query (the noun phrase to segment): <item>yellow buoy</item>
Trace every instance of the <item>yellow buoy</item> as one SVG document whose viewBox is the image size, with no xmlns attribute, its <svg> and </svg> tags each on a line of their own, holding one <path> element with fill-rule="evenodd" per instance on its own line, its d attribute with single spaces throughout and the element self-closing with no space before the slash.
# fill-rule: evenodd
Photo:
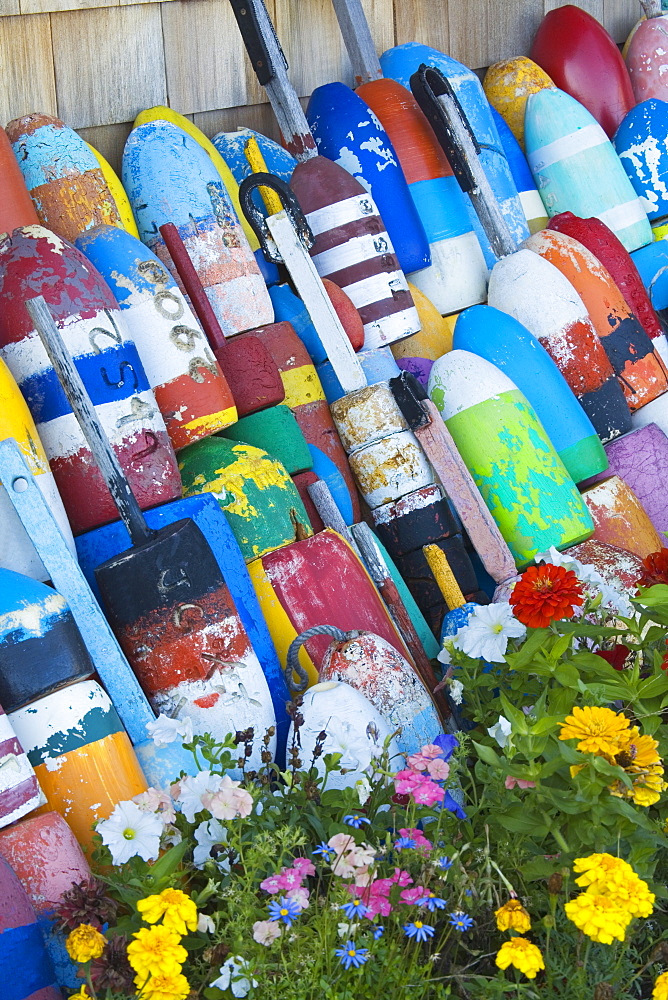
<svg viewBox="0 0 668 1000">
<path fill-rule="evenodd" d="M 496 63 L 488 68 L 483 84 L 486 95 L 490 103 L 505 120 L 521 146 L 524 150 L 524 119 L 526 102 L 529 96 L 545 88 L 554 86 L 553 81 L 544 70 L 528 57 L 520 56 L 512 59 Z"/>
<path fill-rule="evenodd" d="M 420 331 L 410 337 L 390 345 L 394 358 L 417 357 L 434 361 L 452 349 L 454 326 L 457 316 L 442 316 L 427 296 L 409 281 L 409 286 L 421 325 Z"/>
</svg>

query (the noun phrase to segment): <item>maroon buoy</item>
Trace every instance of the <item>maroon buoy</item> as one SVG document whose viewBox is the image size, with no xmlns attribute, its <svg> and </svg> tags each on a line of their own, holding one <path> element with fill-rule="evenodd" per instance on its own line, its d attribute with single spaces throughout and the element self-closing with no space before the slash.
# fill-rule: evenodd
<svg viewBox="0 0 668 1000">
<path fill-rule="evenodd" d="M 56 984 L 54 968 L 47 954 L 41 930 L 29 899 L 21 883 L 7 861 L 0 856 L 0 948 L 0 969 L 3 973 L 2 1000 L 62 1000 L 62 995 Z"/>
</svg>

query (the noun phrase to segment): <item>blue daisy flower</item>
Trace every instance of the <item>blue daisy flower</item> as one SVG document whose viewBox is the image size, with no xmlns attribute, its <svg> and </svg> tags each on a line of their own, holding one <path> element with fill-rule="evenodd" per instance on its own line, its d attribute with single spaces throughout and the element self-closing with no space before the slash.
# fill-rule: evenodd
<svg viewBox="0 0 668 1000">
<path fill-rule="evenodd" d="M 368 908 L 359 897 L 356 897 L 339 907 L 345 914 L 348 919 L 362 918 L 368 913 Z"/>
<path fill-rule="evenodd" d="M 360 829 L 364 823 L 369 825 L 370 821 L 367 817 L 357 814 L 350 814 L 343 817 L 343 822 L 348 825 L 356 829 Z"/>
<path fill-rule="evenodd" d="M 358 968 L 366 962 L 368 958 L 368 949 L 356 947 L 353 941 L 349 940 L 343 948 L 335 949 L 335 954 L 340 960 L 340 964 L 343 965 L 345 970 L 349 970 L 351 967 Z"/>
<path fill-rule="evenodd" d="M 301 914 L 301 908 L 296 901 L 282 897 L 278 900 L 274 900 L 269 903 L 268 907 L 271 920 L 284 922 L 290 928 L 293 922 Z"/>
<path fill-rule="evenodd" d="M 419 942 L 425 941 L 434 936 L 435 930 L 433 926 L 426 924 L 418 920 L 416 920 L 403 927 L 406 936 Z"/>
</svg>

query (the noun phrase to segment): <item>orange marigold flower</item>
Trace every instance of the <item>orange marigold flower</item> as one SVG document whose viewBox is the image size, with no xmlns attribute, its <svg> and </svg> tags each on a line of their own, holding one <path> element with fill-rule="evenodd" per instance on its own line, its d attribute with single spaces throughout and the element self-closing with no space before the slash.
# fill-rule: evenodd
<svg viewBox="0 0 668 1000">
<path fill-rule="evenodd" d="M 581 606 L 584 601 L 583 589 L 574 571 L 550 564 L 541 564 L 537 566 L 530 566 L 522 575 L 509 597 L 516 618 L 523 624 L 534 628 L 547 627 L 551 621 L 572 617 L 574 606 Z"/>
<path fill-rule="evenodd" d="M 636 583 L 637 587 L 647 587 L 659 584 L 668 584 L 668 549 L 662 548 L 662 549 L 647 556 L 643 561 L 644 573 Z"/>
</svg>

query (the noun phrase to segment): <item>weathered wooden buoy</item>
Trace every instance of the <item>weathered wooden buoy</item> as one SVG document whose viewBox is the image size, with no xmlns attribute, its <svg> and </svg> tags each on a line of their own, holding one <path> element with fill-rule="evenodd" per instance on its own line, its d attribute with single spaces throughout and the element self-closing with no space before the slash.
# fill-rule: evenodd
<svg viewBox="0 0 668 1000">
<path fill-rule="evenodd" d="M 2 179 L 0 183 L 0 233 L 9 232 L 16 228 L 40 223 L 37 215 L 24 178 L 6 133 L 0 128 L 0 175 Z"/>
<path fill-rule="evenodd" d="M 135 346 L 128 334 L 118 305 L 98 272 L 77 249 L 38 225 L 17 230 L 0 240 L 0 293 L 4 305 L 0 317 L 0 352 L 28 403 L 75 534 L 116 518 L 115 508 L 24 304 L 25 300 L 43 294 L 96 407 L 100 419 L 141 506 L 148 507 L 181 496 L 178 470 L 169 438 Z"/>
<path fill-rule="evenodd" d="M 577 483 L 608 468 L 606 454 L 592 424 L 556 365 L 538 339 L 512 317 L 490 306 L 477 306 L 463 312 L 457 320 L 453 345 L 455 349 L 467 351 L 483 358 L 504 372 L 524 395 L 536 413 L 572 479 Z"/>
<path fill-rule="evenodd" d="M 416 753 L 424 745 L 432 742 L 441 730 L 439 717 L 428 691 L 413 667 L 385 640 L 369 632 L 362 632 L 332 643 L 326 651 L 319 672 L 320 682 L 337 681 L 346 683 L 362 694 L 378 711 L 393 733 L 399 730 L 395 738 L 400 752 L 407 754 Z"/>
<path fill-rule="evenodd" d="M 311 468 L 312 460 L 307 443 L 291 410 L 287 405 L 283 404 L 244 417 L 224 432 L 224 436 L 230 440 L 248 444 L 266 451 L 274 458 L 278 459 L 291 476 Z"/>
<path fill-rule="evenodd" d="M 204 437 L 222 430 L 236 420 L 237 412 L 230 388 L 188 303 L 169 272 L 155 255 L 139 240 L 119 229 L 108 226 L 90 230 L 77 240 L 77 245 L 106 280 L 121 308 L 126 325 L 135 343 L 167 428 L 173 447 L 177 450 Z"/>
<path fill-rule="evenodd" d="M 59 527 L 70 548 L 74 551 L 71 529 L 45 453 L 37 432 L 32 416 L 19 389 L 4 361 L 0 357 L 0 439 L 13 438 L 17 443 L 30 467 L 36 482 L 58 522 Z M 10 501 L 5 488 L 0 485 L 0 567 L 43 581 L 48 580 L 49 576 Z"/>
<path fill-rule="evenodd" d="M 322 386 L 308 352 L 288 322 L 283 322 L 250 331 L 252 335 L 258 337 L 267 348 L 280 373 L 285 392 L 285 402 L 292 410 L 306 440 L 311 448 L 315 472 L 329 483 L 329 476 L 325 470 L 329 463 L 333 463 L 345 485 L 345 505 L 349 507 L 352 523 L 360 520 L 359 500 L 351 471 L 332 418 Z M 340 489 L 334 495 L 341 510 L 341 503 L 337 496 Z"/>
<path fill-rule="evenodd" d="M 35 912 L 55 973 L 57 984 L 63 988 L 75 989 L 82 984 L 77 977 L 77 968 L 66 951 L 64 933 L 58 929 L 56 910 L 65 894 L 73 885 L 91 877 L 90 869 L 85 857 L 70 828 L 59 813 L 51 811 L 41 815 L 29 817 L 10 828 L 0 831 L 0 853 L 11 866 L 26 892 Z"/>
<path fill-rule="evenodd" d="M 605 442 L 631 429 L 631 415 L 621 386 L 581 299 L 571 284 L 556 267 L 539 255 L 525 249 L 500 260 L 493 270 L 490 280 L 488 301 L 490 305 L 514 317 L 539 340 L 553 359 L 589 417 L 601 440 Z"/>
<path fill-rule="evenodd" d="M 358 311 L 347 294 L 335 283 L 326 278 L 321 281 L 327 293 L 344 330 L 354 350 L 359 351 L 364 347 L 364 325 Z"/>
<path fill-rule="evenodd" d="M 357 356 L 368 385 L 370 386 L 381 382 L 386 382 L 398 375 L 400 371 L 389 346 L 388 347 L 359 351 Z M 331 404 L 345 396 L 345 392 L 330 362 L 326 361 L 317 366 L 316 370 L 328 403 Z"/>
<path fill-rule="evenodd" d="M 309 766 L 311 760 L 321 776 L 325 774 L 324 756 L 329 753 L 341 754 L 340 767 L 347 773 L 329 772 L 326 788 L 337 789 L 352 787 L 365 775 L 374 758 L 382 758 L 385 743 L 394 731 L 374 705 L 351 685 L 339 681 L 331 680 L 315 684 L 305 693 L 299 710 L 304 722 L 299 729 L 298 757 L 304 766 Z M 401 766 L 400 750 L 394 738 L 389 741 L 390 768 Z M 313 753 L 322 731 L 328 735 L 322 744 L 322 755 L 315 758 Z"/>
<path fill-rule="evenodd" d="M 350 464 L 362 495 L 371 509 L 396 500 L 417 488 L 433 483 L 433 471 L 413 433 L 406 430 L 385 437 L 354 452 L 349 457 Z"/>
<path fill-rule="evenodd" d="M 433 484 L 415 491 L 394 502 L 383 505 L 373 510 L 372 515 L 376 532 L 381 540 L 395 558 L 420 548 L 424 545 L 455 535 L 459 530 L 441 486 Z"/>
<path fill-rule="evenodd" d="M 547 226 L 548 220 L 544 204 L 538 191 L 532 174 L 525 156 L 514 135 L 501 115 L 492 106 L 491 110 L 501 141 L 501 145 L 508 162 L 519 196 L 529 230 L 532 235 Z"/>
<path fill-rule="evenodd" d="M 487 268 L 470 220 L 463 194 L 427 120 L 410 92 L 395 81 L 384 79 L 363 83 L 356 92 L 377 117 L 388 135 L 409 186 L 409 190 L 429 241 L 431 265 L 410 275 L 410 281 L 430 298 L 440 313 L 450 313 L 485 299 L 487 278 Z M 334 104 L 329 114 L 337 115 Z"/>
<path fill-rule="evenodd" d="M 530 95 L 546 87 L 554 86 L 554 82 L 537 63 L 525 56 L 519 56 L 514 58 L 495 63 L 487 69 L 483 83 L 484 90 L 489 102 L 505 120 L 523 150 L 524 148 L 524 122 L 526 101 Z"/>
<path fill-rule="evenodd" d="M 110 700 L 98 683 L 87 679 L 68 686 L 39 699 L 11 714 L 9 719 L 32 764 L 47 801 L 42 811 L 55 810 L 61 814 L 82 846 L 91 846 L 94 822 L 109 816 L 118 802 L 129 799 L 147 788 L 146 782 L 129 739 Z"/>
<path fill-rule="evenodd" d="M 652 98 L 643 101 L 630 110 L 620 125 L 613 140 L 616 151 L 636 192 L 641 199 L 647 212 L 655 239 L 660 239 L 668 233 L 668 157 L 665 150 L 665 144 L 668 137 L 668 105 L 667 101 Z"/>
<path fill-rule="evenodd" d="M 566 234 L 577 240 L 599 259 L 623 295 L 629 307 L 641 323 L 645 331 L 652 341 L 652 346 L 662 359 L 664 363 L 668 363 L 668 345 L 663 328 L 648 295 L 634 261 L 612 231 L 597 218 L 581 219 L 570 213 L 562 213 L 551 220 L 549 228 Z"/>
<path fill-rule="evenodd" d="M 139 238 L 137 226 L 128 197 L 117 174 L 108 162 L 97 149 L 87 143 L 88 147 L 97 161 L 116 207 L 120 222 L 120 227 L 134 237 Z"/>
<path fill-rule="evenodd" d="M 391 350 L 399 368 L 410 372 L 426 387 L 430 371 L 434 361 L 452 348 L 452 340 L 455 317 L 442 316 L 428 298 L 418 289 L 409 283 L 421 324 L 421 330 L 410 338 L 392 345 Z"/>
<path fill-rule="evenodd" d="M 394 434 L 408 430 L 408 425 L 397 405 L 387 383 L 379 383 L 353 392 L 331 403 L 331 411 L 343 446 L 349 455 L 368 445 Z"/>
<path fill-rule="evenodd" d="M 62 994 L 58 987 L 52 962 L 48 956 L 37 919 L 25 890 L 9 864 L 4 858 L 0 858 L 0 894 L 4 904 L 0 912 L 0 966 L 4 972 L 3 990 L 8 1000 L 61 1000 Z"/>
<path fill-rule="evenodd" d="M 668 88 L 664 78 L 668 65 L 666 58 L 665 40 L 668 29 L 668 17 L 664 14 L 660 16 L 651 15 L 639 24 L 630 39 L 625 58 L 636 103 L 652 98 L 665 99 L 668 95 Z"/>
<path fill-rule="evenodd" d="M 386 640 L 405 657 L 409 654 L 365 568 L 345 540 L 331 529 L 326 529 L 313 537 L 285 546 L 249 563 L 248 569 L 281 663 L 286 666 L 288 647 L 296 637 L 308 628 L 325 623 L 333 625 L 345 631 L 359 629 L 372 631 Z M 311 684 L 317 681 L 320 664 L 329 644 L 329 637 L 320 635 L 310 638 L 299 654 L 299 661 L 306 670 Z"/>
<path fill-rule="evenodd" d="M 0 705 L 0 831 L 16 822 L 43 804 L 44 798 L 32 766 L 23 748 L 19 742 L 2 705 Z"/>
<path fill-rule="evenodd" d="M 95 669 L 65 598 L 50 587 L 9 570 L 0 570 L 0 701 L 7 712 L 11 712 L 54 690 L 90 676 Z"/>
<path fill-rule="evenodd" d="M 661 359 L 654 351 L 653 344 L 610 275 L 594 254 L 576 240 L 564 233 L 546 229 L 530 238 L 523 246 L 539 254 L 559 269 L 571 283 L 583 301 L 598 335 L 624 391 L 629 408 L 633 411 L 661 396 L 668 388 L 668 375 Z"/>
<path fill-rule="evenodd" d="M 651 229 L 643 204 L 637 196 L 604 130 L 583 106 L 568 94 L 555 88 L 544 88 L 527 99 L 525 123 L 525 145 L 527 158 L 549 217 L 568 210 L 581 217 L 596 216 L 613 230 L 627 250 L 632 251 L 651 241 Z M 590 178 L 599 178 L 599 182 L 593 184 Z"/>
<path fill-rule="evenodd" d="M 226 336 L 238 333 L 260 323 L 272 323 L 273 311 L 263 279 L 219 174 L 209 156 L 196 141 L 168 121 L 157 120 L 139 126 L 130 133 L 123 155 L 123 182 L 131 202 L 142 240 L 162 261 L 179 283 L 179 277 L 159 231 L 161 225 L 170 222 L 176 226 L 199 277 L 218 321 Z"/>
<path fill-rule="evenodd" d="M 550 547 L 565 548 L 592 535 L 592 521 L 581 498 L 530 404 L 505 374 L 483 359 L 464 351 L 452 351 L 434 364 L 430 378 L 429 393 L 439 410 L 519 566 L 526 566 L 537 553 Z"/>
<path fill-rule="evenodd" d="M 480 160 L 516 243 L 521 242 L 528 234 L 525 217 L 507 161 L 500 147 L 500 140 L 480 80 L 472 70 L 436 49 L 416 43 L 407 43 L 388 50 L 381 57 L 381 65 L 385 76 L 392 78 L 410 90 L 410 77 L 424 64 L 437 67 L 448 78 L 465 113 L 477 140 L 481 147 Z M 495 258 L 491 251 L 488 241 L 471 207 L 469 216 L 480 241 L 489 267 L 493 265 Z"/>
<path fill-rule="evenodd" d="M 307 535 L 312 531 L 298 493 L 287 471 L 279 461 L 257 447 L 218 437 L 203 440 L 183 450 L 179 457 L 185 497 L 207 492 L 215 496 L 227 518 L 244 557 L 248 561 L 289 543 L 295 540 L 298 524 Z"/>
<path fill-rule="evenodd" d="M 547 12 L 538 29 L 529 56 L 554 80 L 554 85 L 569 94 L 585 107 L 610 137 L 635 102 L 627 68 L 614 40 L 600 23 L 586 11 L 572 4 L 567 4 Z"/>
<path fill-rule="evenodd" d="M 595 529 L 593 537 L 599 540 L 634 553 L 642 559 L 662 548 L 664 543 L 636 495 L 625 481 L 614 475 L 584 490 L 582 496 L 593 518 Z"/>
<path fill-rule="evenodd" d="M 569 549 L 569 555 L 586 565 L 591 563 L 601 575 L 607 584 L 622 594 L 626 593 L 630 598 L 637 594 L 637 581 L 642 577 L 644 570 L 642 559 L 637 555 L 625 549 L 612 545 L 597 538 L 593 537 Z"/>
<path fill-rule="evenodd" d="M 431 257 L 426 233 L 409 189 L 391 140 L 380 121 L 361 97 L 342 83 L 336 82 L 318 87 L 312 92 L 306 112 L 307 119 L 320 154 L 342 166 L 369 191 L 385 224 L 401 267 L 406 274 L 429 266 Z"/>
<path fill-rule="evenodd" d="M 83 139 L 59 119 L 42 113 L 35 113 L 14 120 L 5 127 L 36 210 L 40 222 L 63 239 L 73 242 L 81 232 L 99 224 L 121 225 L 120 215 L 98 162 Z"/>
</svg>

